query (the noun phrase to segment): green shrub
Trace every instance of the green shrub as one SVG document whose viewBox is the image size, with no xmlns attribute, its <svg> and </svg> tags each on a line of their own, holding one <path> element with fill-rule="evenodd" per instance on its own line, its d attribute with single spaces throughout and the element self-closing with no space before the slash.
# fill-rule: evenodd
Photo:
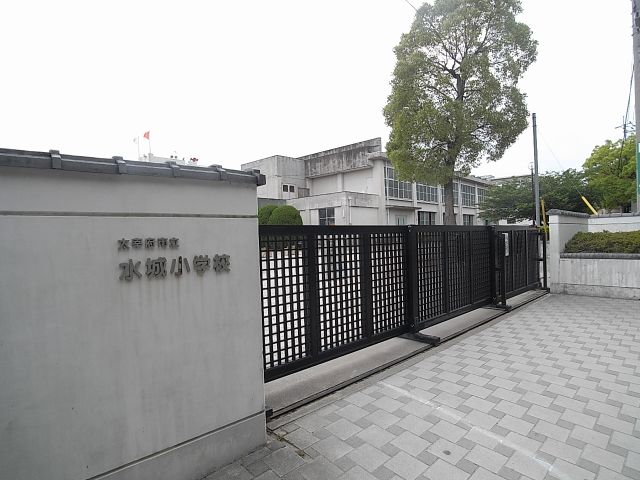
<svg viewBox="0 0 640 480">
<path fill-rule="evenodd" d="M 272 213 L 268 220 L 268 224 L 273 225 L 303 225 L 302 219 L 299 212 L 295 207 L 288 205 L 284 205 L 276 208 Z"/>
<path fill-rule="evenodd" d="M 565 245 L 565 253 L 640 253 L 640 231 L 620 232 L 605 232 L 592 232 L 594 233 L 580 232 L 576 233 L 572 239 Z"/>
<path fill-rule="evenodd" d="M 265 225 L 269 223 L 269 219 L 272 214 L 274 210 L 278 208 L 278 205 L 269 204 L 259 208 L 258 211 L 258 219 L 260 225 Z"/>
</svg>

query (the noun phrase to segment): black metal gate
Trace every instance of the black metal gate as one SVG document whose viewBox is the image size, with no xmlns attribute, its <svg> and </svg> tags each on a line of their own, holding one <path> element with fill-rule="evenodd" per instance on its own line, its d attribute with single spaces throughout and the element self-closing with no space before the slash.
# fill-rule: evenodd
<svg viewBox="0 0 640 480">
<path fill-rule="evenodd" d="M 405 332 L 419 330 L 471 309 L 488 304 L 506 304 L 507 297 L 539 286 L 537 230 L 513 228 L 438 226 L 260 226 L 260 249 L 265 381 L 271 380 Z"/>
</svg>

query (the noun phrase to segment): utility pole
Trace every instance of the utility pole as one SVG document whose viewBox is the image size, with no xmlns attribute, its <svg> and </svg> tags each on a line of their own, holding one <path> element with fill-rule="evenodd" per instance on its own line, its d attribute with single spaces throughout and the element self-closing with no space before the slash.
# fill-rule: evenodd
<svg viewBox="0 0 640 480">
<path fill-rule="evenodd" d="M 640 213 L 640 131 L 638 127 L 640 120 L 640 0 L 632 0 L 632 13 L 633 45 L 634 71 L 635 97 L 636 140 L 636 188 L 637 198 L 636 211 Z"/>
<path fill-rule="evenodd" d="M 535 211 L 535 217 L 536 227 L 540 228 L 540 201 L 539 182 L 538 159 L 537 136 L 537 132 L 536 113 L 532 113 L 533 133 L 534 155 L 534 189 Z"/>
</svg>

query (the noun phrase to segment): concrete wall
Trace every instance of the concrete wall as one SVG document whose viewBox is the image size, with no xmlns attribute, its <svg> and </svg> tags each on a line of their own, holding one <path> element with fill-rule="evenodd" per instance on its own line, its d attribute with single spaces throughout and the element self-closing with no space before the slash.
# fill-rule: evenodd
<svg viewBox="0 0 640 480">
<path fill-rule="evenodd" d="M 561 254 L 558 277 L 556 282 L 551 284 L 552 293 L 560 293 L 640 300 L 640 255 L 623 255 L 619 256 L 611 255 L 583 254 Z"/>
<path fill-rule="evenodd" d="M 587 214 L 554 210 L 549 210 L 549 219 L 550 238 L 549 245 L 549 270 L 550 288 L 553 293 L 562 293 L 619 298 L 629 298 L 640 299 L 640 277 L 638 273 L 640 266 L 640 255 L 608 254 L 563 254 L 567 242 L 578 232 L 617 231 L 625 231 L 640 230 L 640 216 L 631 214 L 627 215 L 605 215 L 591 216 Z"/>
<path fill-rule="evenodd" d="M 226 182 L 0 167 L 0 370 L 0 477 L 15 480 L 72 480 L 96 477 L 114 479 L 194 480 L 265 442 L 259 273 L 257 249 L 256 186 Z M 118 239 L 178 237 L 179 248 L 118 250 Z M 231 271 L 196 273 L 192 257 L 200 255 L 228 254 L 231 262 Z M 147 278 L 145 258 L 167 257 L 166 277 Z M 177 277 L 169 272 L 171 258 L 188 257 L 192 271 Z M 121 263 L 140 261 L 140 277 L 121 281 Z"/>
</svg>

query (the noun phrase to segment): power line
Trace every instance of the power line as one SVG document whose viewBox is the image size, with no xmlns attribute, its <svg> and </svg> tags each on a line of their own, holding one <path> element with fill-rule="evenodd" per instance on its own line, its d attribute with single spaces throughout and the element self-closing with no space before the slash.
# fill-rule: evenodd
<svg viewBox="0 0 640 480">
<path fill-rule="evenodd" d="M 418 12 L 418 9 L 407 0 L 404 1 L 409 5 L 417 12 Z"/>
</svg>

